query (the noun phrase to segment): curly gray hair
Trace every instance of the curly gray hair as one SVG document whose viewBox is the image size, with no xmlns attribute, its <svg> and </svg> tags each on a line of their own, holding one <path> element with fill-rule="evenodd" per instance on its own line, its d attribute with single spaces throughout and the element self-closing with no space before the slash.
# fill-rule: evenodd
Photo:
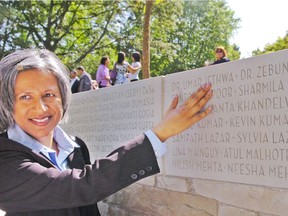
<svg viewBox="0 0 288 216">
<path fill-rule="evenodd" d="M 69 81 L 69 72 L 66 67 L 54 53 L 45 49 L 23 49 L 10 54 L 3 58 L 0 62 L 0 127 L 0 131 L 5 131 L 10 126 L 14 123 L 13 115 L 14 109 L 14 103 L 15 99 L 14 94 L 14 87 L 16 78 L 18 73 L 26 70 L 37 69 L 45 73 L 49 73 L 54 75 L 58 79 L 58 84 L 61 94 L 62 100 L 62 104 L 64 113 L 62 119 L 68 108 L 71 98 L 71 93 Z"/>
</svg>

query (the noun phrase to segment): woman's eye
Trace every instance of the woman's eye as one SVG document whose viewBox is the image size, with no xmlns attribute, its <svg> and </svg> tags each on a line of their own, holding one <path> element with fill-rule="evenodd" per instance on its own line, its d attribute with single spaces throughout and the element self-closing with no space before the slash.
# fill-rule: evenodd
<svg viewBox="0 0 288 216">
<path fill-rule="evenodd" d="M 20 100 L 27 100 L 31 98 L 31 97 L 27 95 L 24 95 L 20 97 Z"/>
<path fill-rule="evenodd" d="M 45 97 L 49 97 L 47 98 L 51 97 L 55 96 L 55 95 L 51 93 L 47 93 L 46 95 L 45 93 Z"/>
</svg>

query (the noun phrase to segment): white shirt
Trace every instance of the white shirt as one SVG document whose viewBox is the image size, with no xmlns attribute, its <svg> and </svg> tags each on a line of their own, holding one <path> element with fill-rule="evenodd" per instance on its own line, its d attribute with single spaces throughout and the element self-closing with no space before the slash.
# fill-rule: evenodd
<svg viewBox="0 0 288 216">
<path fill-rule="evenodd" d="M 138 70 L 134 73 L 132 74 L 133 73 L 129 73 L 129 80 L 138 79 L 139 79 L 139 75 L 140 69 Z M 141 63 L 139 62 L 134 62 L 130 65 L 134 68 L 141 67 Z"/>
<path fill-rule="evenodd" d="M 80 79 L 76 76 L 76 77 L 70 80 L 70 87 L 72 87 L 75 81 Z"/>
</svg>

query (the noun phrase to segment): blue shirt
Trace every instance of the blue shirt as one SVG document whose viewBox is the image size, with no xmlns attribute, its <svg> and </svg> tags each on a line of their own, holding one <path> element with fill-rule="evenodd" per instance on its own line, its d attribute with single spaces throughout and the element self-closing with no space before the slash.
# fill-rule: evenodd
<svg viewBox="0 0 288 216">
<path fill-rule="evenodd" d="M 36 140 L 26 133 L 16 124 L 8 128 L 7 132 L 8 138 L 18 142 L 31 149 L 39 153 L 43 154 L 55 165 L 61 170 L 69 169 L 67 158 L 74 150 L 74 148 L 78 148 L 80 147 L 77 143 L 73 141 L 73 137 L 68 136 L 58 125 L 54 130 L 54 139 L 58 144 L 59 154 L 58 152 L 58 156 L 55 151 L 45 146 Z M 150 130 L 145 132 L 146 137 L 147 136 L 151 143 L 156 156 L 158 158 L 162 157 L 166 153 L 167 149 L 166 144 L 161 142 L 157 136 Z"/>
<path fill-rule="evenodd" d="M 65 170 L 68 169 L 67 157 L 74 151 L 74 148 L 79 148 L 80 146 L 75 142 L 58 126 L 54 129 L 54 139 L 58 144 L 59 154 L 58 152 L 58 156 L 55 151 L 45 146 L 30 136 L 26 133 L 16 124 L 13 126 L 8 128 L 7 132 L 8 134 L 8 138 L 9 138 L 20 143 L 29 148 L 36 151 L 36 152 L 44 154 L 49 160 L 61 170 Z"/>
</svg>

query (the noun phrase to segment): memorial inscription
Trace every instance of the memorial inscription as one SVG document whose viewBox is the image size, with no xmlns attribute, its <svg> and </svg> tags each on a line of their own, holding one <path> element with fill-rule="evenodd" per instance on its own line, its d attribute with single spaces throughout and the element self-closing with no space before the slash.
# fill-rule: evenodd
<svg viewBox="0 0 288 216">
<path fill-rule="evenodd" d="M 203 83 L 208 82 L 213 83 L 214 95 L 211 103 L 214 107 L 212 114 L 195 125 L 185 132 L 176 136 L 169 140 L 168 153 L 165 157 L 165 168 L 166 174 L 173 175 L 209 179 L 270 186 L 275 187 L 288 188 L 286 181 L 288 177 L 288 100 L 287 96 L 288 82 L 288 50 L 284 51 L 215 66 L 211 66 L 191 71 L 165 76 L 165 84 L 166 96 L 164 100 L 164 109 L 168 106 L 168 102 L 175 94 L 179 94 L 181 103 Z"/>
<path fill-rule="evenodd" d="M 140 134 L 152 128 L 155 123 L 159 122 L 162 117 L 162 81 L 163 77 L 159 77 L 154 79 L 140 81 L 142 82 L 129 83 L 129 85 L 124 85 L 82 93 L 74 94 L 71 106 L 68 112 L 69 116 L 69 122 L 61 126 L 71 135 L 78 136 L 85 141 L 88 146 L 92 160 L 106 156 L 112 151 L 120 145 L 134 138 Z"/>
</svg>

